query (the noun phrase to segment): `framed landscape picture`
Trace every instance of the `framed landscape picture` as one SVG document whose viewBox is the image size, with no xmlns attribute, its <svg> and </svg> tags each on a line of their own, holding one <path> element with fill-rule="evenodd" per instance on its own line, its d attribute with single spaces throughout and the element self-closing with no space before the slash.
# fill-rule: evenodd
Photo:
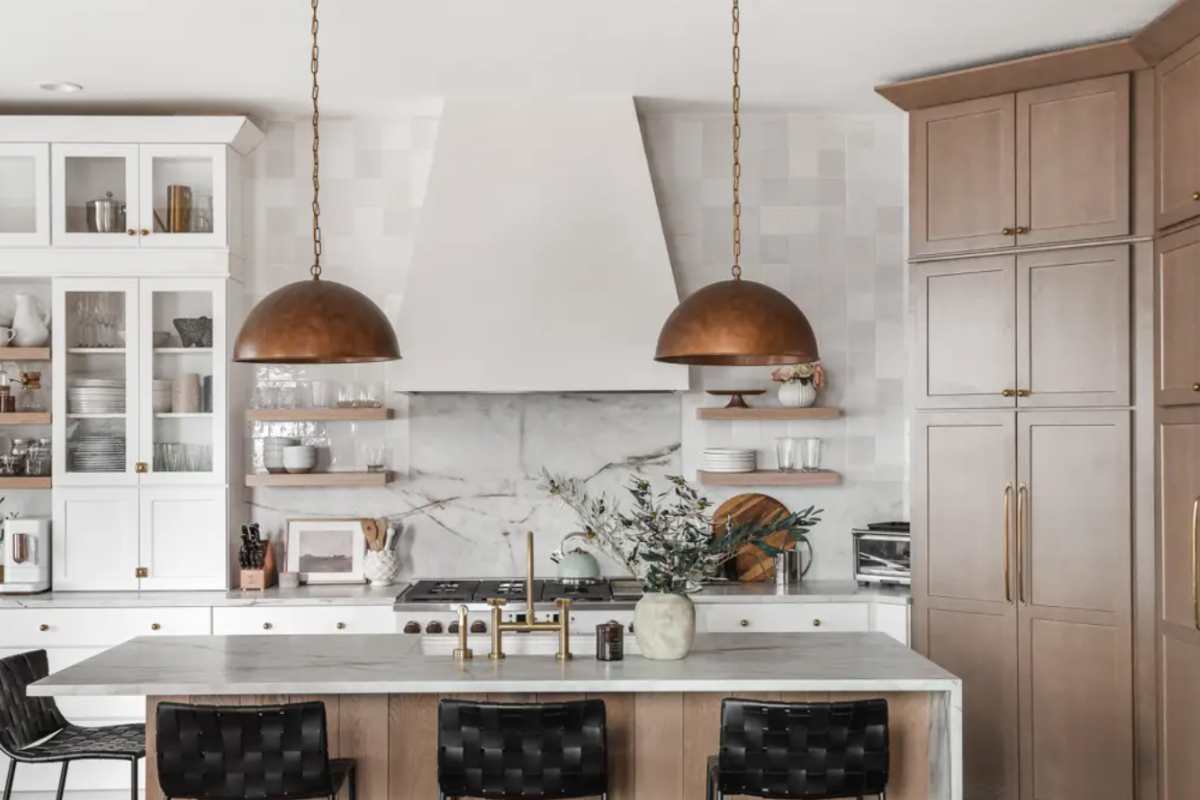
<svg viewBox="0 0 1200 800">
<path fill-rule="evenodd" d="M 307 584 L 352 583 L 364 583 L 364 565 L 366 545 L 362 527 L 363 520 L 358 518 L 340 519 L 303 519 L 289 520 L 287 538 L 287 571 L 299 573 L 302 581 Z"/>
</svg>

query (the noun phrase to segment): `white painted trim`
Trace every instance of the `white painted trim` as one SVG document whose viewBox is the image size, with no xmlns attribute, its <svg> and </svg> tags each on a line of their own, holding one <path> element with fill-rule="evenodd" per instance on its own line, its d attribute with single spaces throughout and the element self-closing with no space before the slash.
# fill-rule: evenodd
<svg viewBox="0 0 1200 800">
<path fill-rule="evenodd" d="M 265 138 L 265 134 L 245 116 L 1 116 L 0 121 L 0 142 L 109 143 L 127 143 L 166 144 L 185 143 L 229 145 L 242 156 L 251 153 Z"/>
<path fill-rule="evenodd" d="M 119 278 L 134 277 L 203 277 L 222 278 L 239 275 L 243 268 L 243 259 L 224 249 L 171 250 L 167 251 L 135 247 L 127 249 L 103 248 L 0 248 L 0 277 L 42 278 L 89 277 Z"/>
</svg>

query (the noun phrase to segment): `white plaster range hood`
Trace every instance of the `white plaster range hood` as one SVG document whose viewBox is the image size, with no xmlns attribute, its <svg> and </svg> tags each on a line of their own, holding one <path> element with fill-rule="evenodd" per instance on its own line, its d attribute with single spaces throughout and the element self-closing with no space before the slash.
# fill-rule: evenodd
<svg viewBox="0 0 1200 800">
<path fill-rule="evenodd" d="M 659 329 L 679 302 L 632 97 L 579 98 L 478 98 L 446 100 L 397 327 L 404 359 L 390 366 L 390 386 L 400 392 L 583 392 L 687 390 L 687 368 L 653 361 Z"/>
</svg>

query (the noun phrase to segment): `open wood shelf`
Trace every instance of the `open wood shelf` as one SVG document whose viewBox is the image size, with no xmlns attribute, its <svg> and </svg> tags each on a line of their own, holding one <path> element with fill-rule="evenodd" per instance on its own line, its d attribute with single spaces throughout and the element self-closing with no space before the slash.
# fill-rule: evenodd
<svg viewBox="0 0 1200 800">
<path fill-rule="evenodd" d="M 841 408 L 821 407 L 795 408 L 708 408 L 697 408 L 697 418 L 703 420 L 828 420 L 841 418 L 842 414 Z"/>
<path fill-rule="evenodd" d="M 154 417 L 161 419 L 179 419 L 202 418 L 212 418 L 212 412 L 155 412 Z"/>
<path fill-rule="evenodd" d="M 747 473 L 722 473 L 699 471 L 698 475 L 700 484 L 710 486 L 825 486 L 836 485 L 841 482 L 841 475 L 833 471 L 823 470 L 807 472 L 803 471 L 783 472 L 776 470 L 763 470 Z"/>
<path fill-rule="evenodd" d="M 12 490 L 27 489 L 52 489 L 52 479 L 49 477 L 0 477 L 0 489 L 8 489 Z"/>
<path fill-rule="evenodd" d="M 393 412 L 392 408 L 360 407 L 354 408 L 255 409 L 246 410 L 246 420 L 251 421 L 284 422 L 319 421 L 376 421 L 393 419 Z"/>
<path fill-rule="evenodd" d="M 123 355 L 127 352 L 125 347 L 72 347 L 67 350 L 68 354 L 87 355 L 110 354 L 113 355 Z"/>
<path fill-rule="evenodd" d="M 5 348 L 0 348 L 0 361 L 51 361 L 51 348 L 47 347 L 7 347 Z"/>
<path fill-rule="evenodd" d="M 153 349 L 155 354 L 160 355 L 212 354 L 213 349 L 210 347 L 157 347 Z"/>
<path fill-rule="evenodd" d="M 258 473 L 245 476 L 246 487 L 314 488 L 323 487 L 373 487 L 384 486 L 392 481 L 393 473 L 389 471 L 382 472 L 347 472 L 292 474 L 274 474 Z"/>
<path fill-rule="evenodd" d="M 6 413 L 0 414 L 0 425 L 42 425 L 51 423 L 51 412 L 17 412 L 15 413 Z"/>
</svg>

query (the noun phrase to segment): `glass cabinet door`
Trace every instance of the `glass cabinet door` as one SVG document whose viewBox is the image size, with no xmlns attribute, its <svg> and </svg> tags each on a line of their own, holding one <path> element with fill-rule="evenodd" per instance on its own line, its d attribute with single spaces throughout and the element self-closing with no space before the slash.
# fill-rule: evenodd
<svg viewBox="0 0 1200 800">
<path fill-rule="evenodd" d="M 62 279 L 54 281 L 54 318 L 53 463 L 55 484 L 82 486 L 116 486 L 137 483 L 138 361 L 136 343 L 126 341 L 136 332 L 138 303 L 136 279 Z"/>
<path fill-rule="evenodd" d="M 223 484 L 225 479 L 226 413 L 226 363 L 224 279 L 148 279 L 140 281 L 140 345 L 142 353 L 143 378 L 139 391 L 141 395 L 141 461 L 149 464 L 148 472 L 141 476 L 141 484 L 164 485 Z"/>
<path fill-rule="evenodd" d="M 136 247 L 142 237 L 138 228 L 139 211 L 138 194 L 138 145 L 53 144 L 51 149 L 53 186 L 53 243 L 60 246 L 105 247 Z"/>
<path fill-rule="evenodd" d="M 150 233 L 141 237 L 143 246 L 164 247 L 223 247 L 226 243 L 226 159 L 224 145 L 141 145 L 140 150 L 140 167 L 141 229 Z"/>
<path fill-rule="evenodd" d="M 45 144 L 0 144 L 0 246 L 30 247 L 50 245 L 50 177 L 49 146 Z"/>
</svg>

